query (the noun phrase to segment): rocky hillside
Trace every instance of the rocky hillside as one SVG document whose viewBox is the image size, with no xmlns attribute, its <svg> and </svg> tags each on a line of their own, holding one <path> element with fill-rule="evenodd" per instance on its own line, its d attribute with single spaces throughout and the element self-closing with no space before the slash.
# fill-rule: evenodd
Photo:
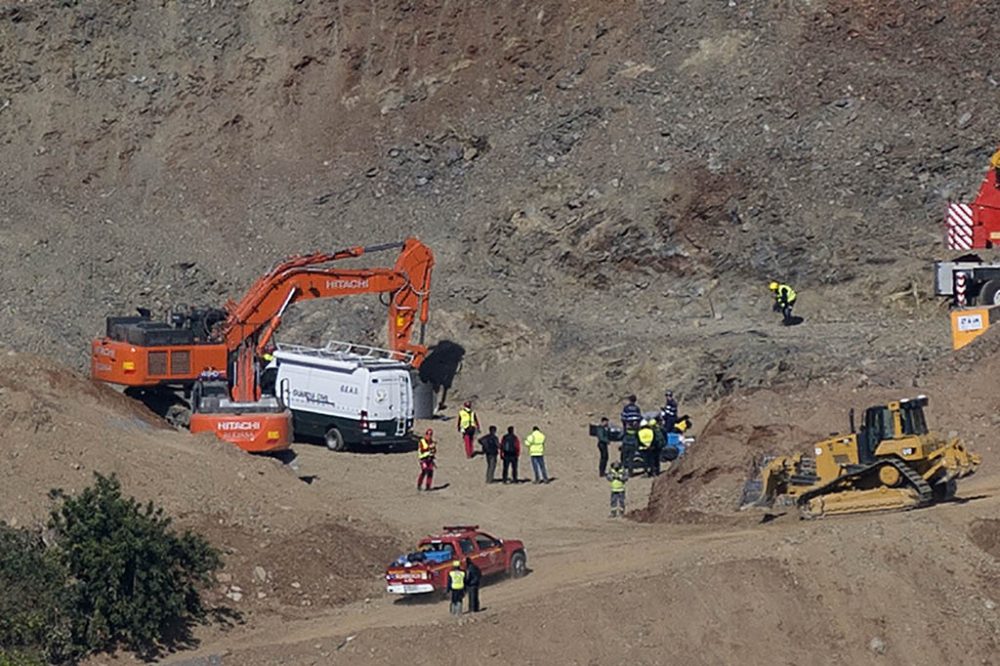
<svg viewBox="0 0 1000 666">
<path fill-rule="evenodd" d="M 163 312 L 179 303 L 220 304 L 285 255 L 419 235 L 438 253 L 431 339 L 453 339 L 468 350 L 458 390 L 487 398 L 546 407 L 614 398 L 635 387 L 653 393 L 668 381 L 691 399 L 712 398 L 735 389 L 835 373 L 912 375 L 945 344 L 942 311 L 931 300 L 927 261 L 944 253 L 938 221 L 944 200 L 973 191 L 995 140 L 988 129 L 998 89 L 989 52 L 995 28 L 982 4 L 959 0 L 913 6 L 901 0 L 635 2 L 450 3 L 444 0 L 302 1 L 293 4 L 201 1 L 187 3 L 41 0 L 0 5 L 0 142 L 3 146 L 0 259 L 8 266 L 0 293 L 10 344 L 84 366 L 86 341 L 101 330 L 103 317 L 145 304 Z M 382 310 L 375 299 L 300 307 L 284 330 L 285 339 L 307 342 L 339 337 L 378 339 Z M 793 331 L 776 330 L 764 285 L 774 276 L 799 286 L 806 324 Z"/>
</svg>

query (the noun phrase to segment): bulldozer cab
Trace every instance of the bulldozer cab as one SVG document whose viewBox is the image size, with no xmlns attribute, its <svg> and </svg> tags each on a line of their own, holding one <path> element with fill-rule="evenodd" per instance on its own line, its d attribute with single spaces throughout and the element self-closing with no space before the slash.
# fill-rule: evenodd
<svg viewBox="0 0 1000 666">
<path fill-rule="evenodd" d="M 870 407 L 865 410 L 863 426 L 857 436 L 859 463 L 869 463 L 875 460 L 879 445 L 884 441 L 905 439 L 927 435 L 928 431 L 923 408 L 928 404 L 927 396 L 919 396 L 916 398 L 888 403 L 887 405 Z"/>
</svg>

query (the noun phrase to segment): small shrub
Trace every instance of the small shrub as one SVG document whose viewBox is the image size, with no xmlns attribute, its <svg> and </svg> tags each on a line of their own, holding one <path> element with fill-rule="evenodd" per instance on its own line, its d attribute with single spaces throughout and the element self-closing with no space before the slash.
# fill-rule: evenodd
<svg viewBox="0 0 1000 666">
<path fill-rule="evenodd" d="M 0 648 L 0 666 L 45 666 L 47 662 L 35 652 L 6 651 Z"/>
<path fill-rule="evenodd" d="M 0 666 L 19 666 L 47 661 L 60 662 L 71 658 L 75 651 L 71 645 L 70 622 L 65 613 L 67 573 L 55 552 L 47 549 L 39 534 L 0 524 L 0 621 Z"/>
<path fill-rule="evenodd" d="M 212 573 L 222 565 L 218 552 L 201 536 L 188 532 L 179 535 L 171 529 L 171 520 L 150 502 L 144 506 L 132 498 L 123 498 L 118 478 L 97 475 L 95 484 L 74 497 L 59 496 L 63 503 L 51 513 L 50 527 L 55 532 L 60 561 L 71 576 L 66 606 L 71 621 L 73 642 L 89 651 L 108 650 L 122 644 L 143 654 L 155 653 L 159 645 L 188 639 L 191 624 L 205 617 L 198 589 L 210 582 Z"/>
</svg>

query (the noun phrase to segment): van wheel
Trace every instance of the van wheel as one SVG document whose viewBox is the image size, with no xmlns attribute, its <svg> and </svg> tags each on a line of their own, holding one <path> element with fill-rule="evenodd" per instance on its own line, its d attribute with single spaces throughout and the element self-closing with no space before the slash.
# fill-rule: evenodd
<svg viewBox="0 0 1000 666">
<path fill-rule="evenodd" d="M 346 447 L 341 433 L 337 428 L 333 427 L 325 433 L 325 443 L 327 448 L 332 451 L 344 451 Z"/>
<path fill-rule="evenodd" d="M 519 578 L 524 576 L 527 572 L 526 561 L 526 555 L 521 550 L 513 554 L 510 564 L 508 574 L 513 578 Z"/>
</svg>

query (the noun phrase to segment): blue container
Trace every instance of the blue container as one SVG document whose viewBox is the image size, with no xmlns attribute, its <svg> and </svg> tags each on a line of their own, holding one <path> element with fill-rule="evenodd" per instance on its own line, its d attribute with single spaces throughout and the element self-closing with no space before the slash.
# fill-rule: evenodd
<svg viewBox="0 0 1000 666">
<path fill-rule="evenodd" d="M 451 552 L 446 550 L 439 551 L 431 551 L 424 553 L 427 560 L 437 563 L 441 563 L 450 560 L 452 556 Z"/>
</svg>

